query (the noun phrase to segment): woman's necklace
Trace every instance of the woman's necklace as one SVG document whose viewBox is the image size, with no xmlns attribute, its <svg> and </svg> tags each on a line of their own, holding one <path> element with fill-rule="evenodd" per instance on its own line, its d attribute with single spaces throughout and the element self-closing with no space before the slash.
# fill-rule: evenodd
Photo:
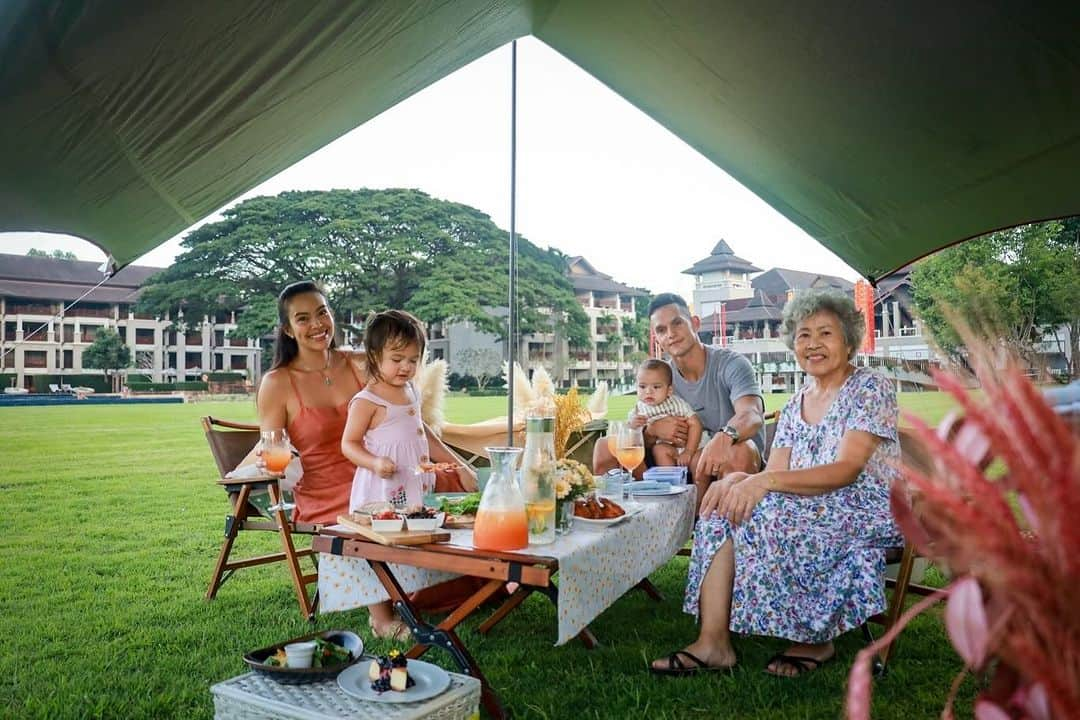
<svg viewBox="0 0 1080 720">
<path fill-rule="evenodd" d="M 332 351 L 328 350 L 326 360 L 323 368 L 317 370 L 322 376 L 324 385 L 328 387 L 332 385 L 332 379 L 328 371 L 330 368 L 333 356 Z M 315 370 L 306 367 L 302 369 L 306 372 L 312 372 Z"/>
</svg>

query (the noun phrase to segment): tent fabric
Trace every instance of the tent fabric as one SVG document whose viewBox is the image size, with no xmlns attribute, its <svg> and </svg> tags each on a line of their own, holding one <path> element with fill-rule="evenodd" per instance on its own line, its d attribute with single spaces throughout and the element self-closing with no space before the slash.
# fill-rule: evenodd
<svg viewBox="0 0 1080 720">
<path fill-rule="evenodd" d="M 121 267 L 281 170 L 406 97 L 511 40 L 531 33 L 612 88 L 691 145 L 871 280 L 946 245 L 1001 227 L 1080 213 L 1073 175 L 1080 162 L 1080 45 L 1075 40 L 1080 4 L 965 0 L 903 3 L 775 0 L 696 2 L 665 0 L 456 0 L 452 2 L 386 0 L 352 3 L 252 0 L 216 4 L 126 0 L 94 3 L 13 0 L 0 9 L 0 153 L 0 229 L 61 231 L 87 238 L 111 253 Z"/>
</svg>

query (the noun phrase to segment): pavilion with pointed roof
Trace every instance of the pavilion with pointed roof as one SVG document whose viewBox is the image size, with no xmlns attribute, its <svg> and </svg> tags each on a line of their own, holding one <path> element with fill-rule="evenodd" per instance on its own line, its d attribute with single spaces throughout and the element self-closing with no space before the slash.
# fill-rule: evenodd
<svg viewBox="0 0 1080 720">
<path fill-rule="evenodd" d="M 695 286 L 693 292 L 693 304 L 696 312 L 703 317 L 719 310 L 719 305 L 732 300 L 753 297 L 753 291 L 750 281 L 750 275 L 762 271 L 746 259 L 736 256 L 725 240 L 721 239 L 715 246 L 709 256 L 698 261 L 682 273 L 695 276 Z"/>
</svg>

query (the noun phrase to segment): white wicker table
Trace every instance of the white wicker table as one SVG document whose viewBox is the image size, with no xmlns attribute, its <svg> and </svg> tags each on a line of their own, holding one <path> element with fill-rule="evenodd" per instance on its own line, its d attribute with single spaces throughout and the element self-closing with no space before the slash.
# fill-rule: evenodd
<svg viewBox="0 0 1080 720">
<path fill-rule="evenodd" d="M 480 680 L 450 672 L 451 686 L 447 691 L 425 702 L 394 704 L 363 701 L 344 694 L 335 680 L 299 685 L 280 684 L 262 674 L 248 673 L 211 686 L 215 711 L 215 720 L 334 720 L 342 719 L 359 720 L 472 720 L 479 717 L 481 686 Z"/>
</svg>

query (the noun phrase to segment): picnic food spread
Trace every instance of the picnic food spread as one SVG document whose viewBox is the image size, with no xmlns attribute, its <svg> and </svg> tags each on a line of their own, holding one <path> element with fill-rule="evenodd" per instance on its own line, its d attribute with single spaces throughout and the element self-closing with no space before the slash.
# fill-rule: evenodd
<svg viewBox="0 0 1080 720">
<path fill-rule="evenodd" d="M 409 677 L 407 667 L 407 658 L 396 650 L 392 650 L 388 655 L 378 656 L 372 661 L 369 670 L 369 680 L 371 680 L 371 689 L 380 694 L 387 691 L 402 692 L 415 684 L 414 678 Z"/>
<path fill-rule="evenodd" d="M 607 498 L 594 496 L 578 500 L 575 504 L 574 510 L 575 516 L 591 519 L 611 519 L 619 517 L 625 514 L 624 509 L 618 504 Z"/>
</svg>

